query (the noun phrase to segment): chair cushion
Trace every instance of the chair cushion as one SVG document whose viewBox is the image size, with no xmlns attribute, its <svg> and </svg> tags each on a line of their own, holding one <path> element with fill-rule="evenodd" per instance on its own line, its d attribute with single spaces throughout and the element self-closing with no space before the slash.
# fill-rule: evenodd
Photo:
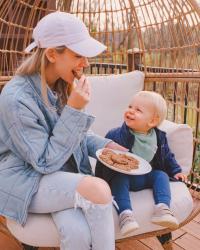
<svg viewBox="0 0 200 250">
<path fill-rule="evenodd" d="M 33 214 L 29 214 L 27 222 L 24 228 L 11 219 L 7 220 L 7 225 L 12 234 L 20 241 L 30 245 L 37 246 L 46 247 L 44 246 L 53 247 L 59 247 L 59 236 L 57 230 L 53 221 L 51 215 Z M 163 228 L 161 226 L 155 225 L 150 222 L 151 216 L 153 212 L 154 203 L 153 199 L 152 190 L 149 189 L 136 192 L 131 192 L 131 198 L 136 218 L 140 226 L 140 228 L 131 235 L 136 235 L 161 229 Z M 191 212 L 193 208 L 193 204 L 191 196 L 185 184 L 178 182 L 170 183 L 172 193 L 172 197 L 171 208 L 178 220 L 181 222 L 188 217 Z M 119 231 L 118 220 L 118 216 L 115 209 L 113 207 L 113 211 L 115 223 L 116 239 L 122 238 Z"/>
<path fill-rule="evenodd" d="M 95 121 L 91 128 L 94 132 L 98 134 L 103 136 L 107 133 L 108 129 L 119 126 L 123 120 L 123 113 L 125 109 L 128 105 L 130 100 L 134 94 L 143 89 L 144 85 L 144 74 L 139 71 L 133 71 L 133 72 L 117 75 L 97 76 L 93 76 L 87 77 L 91 84 L 92 94 L 91 99 L 89 103 L 86 108 L 86 111 L 96 117 Z"/>
<path fill-rule="evenodd" d="M 169 146 L 171 150 L 174 154 L 177 161 L 181 167 L 183 172 L 187 175 L 189 174 L 192 165 L 193 153 L 193 137 L 192 128 L 190 127 L 186 124 L 179 124 L 165 120 L 160 126 L 159 128 L 167 133 L 167 137 Z"/>
</svg>

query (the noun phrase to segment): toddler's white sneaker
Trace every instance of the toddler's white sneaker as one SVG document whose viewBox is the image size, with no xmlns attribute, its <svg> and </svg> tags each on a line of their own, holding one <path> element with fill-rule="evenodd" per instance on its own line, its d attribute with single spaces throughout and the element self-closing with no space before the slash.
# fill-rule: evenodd
<svg viewBox="0 0 200 250">
<path fill-rule="evenodd" d="M 119 221 L 120 231 L 123 236 L 125 236 L 132 233 L 134 231 L 139 228 L 139 226 L 134 217 L 133 211 L 129 210 L 124 210 L 119 216 Z"/>
<path fill-rule="evenodd" d="M 163 203 L 160 203 L 155 206 L 155 208 L 154 213 L 151 219 L 151 222 L 158 225 L 172 229 L 174 229 L 178 228 L 179 224 L 177 220 L 167 205 Z"/>
</svg>

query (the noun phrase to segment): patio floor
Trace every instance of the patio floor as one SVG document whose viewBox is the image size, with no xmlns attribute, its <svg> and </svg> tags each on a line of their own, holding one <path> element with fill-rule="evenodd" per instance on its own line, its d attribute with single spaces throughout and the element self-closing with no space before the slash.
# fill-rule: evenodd
<svg viewBox="0 0 200 250">
<path fill-rule="evenodd" d="M 174 243 L 172 244 L 173 248 L 172 249 L 175 250 L 199 250 L 200 248 L 200 213 L 194 220 L 180 229 L 175 231 L 173 234 Z M 127 247 L 127 245 L 122 243 L 120 243 L 118 250 L 163 250 L 162 246 L 161 245 L 156 238 L 153 237 L 140 240 L 135 240 L 132 245 L 132 246 Z M 11 238 L 9 234 L 6 230 L 3 225 L 3 223 L 0 223 L 0 250 L 21 250 L 23 249 L 20 245 L 15 239 Z M 60 250 L 57 248 L 39 248 L 39 250 Z M 170 248 L 166 246 L 166 250 L 172 248 Z M 2 222 L 2 218 L 0 218 L 0 222 Z M 106 249 L 101 249 L 104 250 Z"/>
<path fill-rule="evenodd" d="M 175 240 L 173 244 L 172 245 L 172 249 L 175 250 L 200 250 L 200 213 L 194 220 L 180 229 L 176 230 L 173 234 L 173 240 Z M 148 238 L 134 241 L 134 243 L 131 247 L 127 247 L 125 244 L 121 244 L 119 250 L 163 250 L 163 248 L 159 242 L 155 237 L 150 237 L 152 238 Z M 166 250 L 171 248 L 166 246 Z"/>
</svg>

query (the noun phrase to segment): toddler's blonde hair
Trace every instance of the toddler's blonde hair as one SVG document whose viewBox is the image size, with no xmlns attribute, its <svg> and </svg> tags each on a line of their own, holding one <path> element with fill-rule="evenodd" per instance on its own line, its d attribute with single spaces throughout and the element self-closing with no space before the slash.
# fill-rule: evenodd
<svg viewBox="0 0 200 250">
<path fill-rule="evenodd" d="M 167 112 L 167 105 L 165 99 L 158 93 L 151 91 L 140 91 L 133 96 L 136 97 L 140 97 L 144 98 L 150 102 L 154 106 L 156 114 L 158 117 L 159 118 L 157 126 L 159 126 L 162 122 L 165 118 L 166 120 Z"/>
</svg>

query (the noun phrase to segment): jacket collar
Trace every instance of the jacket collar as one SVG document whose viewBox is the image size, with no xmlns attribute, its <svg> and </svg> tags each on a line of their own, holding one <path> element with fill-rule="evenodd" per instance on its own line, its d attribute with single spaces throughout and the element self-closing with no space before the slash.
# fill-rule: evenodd
<svg viewBox="0 0 200 250">
<path fill-rule="evenodd" d="M 120 130 L 120 140 L 122 144 L 122 146 L 127 147 L 129 150 L 129 152 L 132 148 L 133 143 L 134 145 L 134 139 L 135 139 L 133 134 L 131 134 L 128 127 L 125 123 L 126 122 L 124 122 L 121 127 Z"/>
<path fill-rule="evenodd" d="M 133 134 L 131 133 L 130 132 L 129 127 L 124 123 L 126 122 L 124 122 L 121 127 L 120 130 L 120 141 L 122 144 L 122 146 L 127 147 L 130 152 L 134 143 L 135 138 Z M 159 138 L 158 142 L 160 143 L 164 137 L 166 133 L 157 128 L 154 128 L 157 136 L 157 138 Z"/>
</svg>

